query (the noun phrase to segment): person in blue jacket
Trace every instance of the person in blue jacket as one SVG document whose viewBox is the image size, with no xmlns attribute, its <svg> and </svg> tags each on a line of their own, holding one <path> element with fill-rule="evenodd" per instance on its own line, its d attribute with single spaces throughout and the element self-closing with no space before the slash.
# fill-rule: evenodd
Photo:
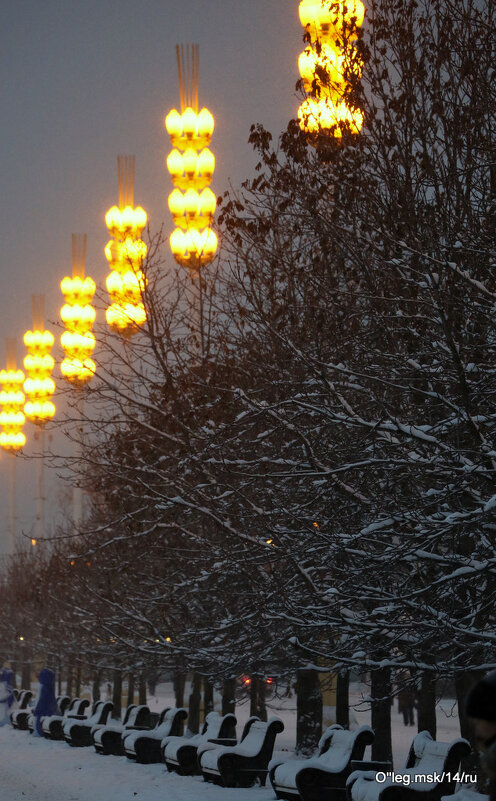
<svg viewBox="0 0 496 801">
<path fill-rule="evenodd" d="M 39 736 L 43 736 L 41 721 L 42 717 L 58 714 L 59 712 L 55 696 L 55 691 L 54 687 L 55 681 L 55 676 L 53 672 L 47 668 L 42 668 L 38 675 L 38 679 L 40 686 L 36 705 L 34 710 L 35 724 L 35 731 Z"/>
</svg>

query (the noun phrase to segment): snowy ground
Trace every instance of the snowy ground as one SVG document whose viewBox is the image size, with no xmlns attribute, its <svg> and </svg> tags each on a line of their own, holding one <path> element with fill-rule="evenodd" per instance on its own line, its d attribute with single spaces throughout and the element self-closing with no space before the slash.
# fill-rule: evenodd
<svg viewBox="0 0 496 801">
<path fill-rule="evenodd" d="M 137 765 L 122 757 L 103 757 L 96 754 L 93 748 L 72 749 L 63 742 L 53 742 L 35 737 L 7 726 L 0 729 L 0 801 L 165 801 L 265 801 L 273 800 L 274 796 L 271 788 L 225 789 L 204 783 L 200 777 L 181 777 L 168 773 L 163 765 Z M 295 738 L 295 698 L 270 702 L 270 714 L 279 716 L 285 724 L 285 730 L 276 740 L 276 749 L 283 752 L 284 757 L 292 756 Z M 393 710 L 393 743 L 395 768 L 400 768 L 403 764 L 416 728 L 404 726 L 395 706 Z M 444 700 L 438 709 L 438 740 L 450 740 L 459 735 L 457 714 L 452 702 Z M 159 687 L 159 696 L 148 701 L 153 712 L 171 703 L 167 685 Z M 358 726 L 370 722 L 370 711 L 357 708 L 354 712 Z M 238 727 L 239 731 L 249 713 L 248 703 L 237 706 Z M 353 691 L 353 701 L 358 702 L 361 688 L 355 687 Z"/>
</svg>

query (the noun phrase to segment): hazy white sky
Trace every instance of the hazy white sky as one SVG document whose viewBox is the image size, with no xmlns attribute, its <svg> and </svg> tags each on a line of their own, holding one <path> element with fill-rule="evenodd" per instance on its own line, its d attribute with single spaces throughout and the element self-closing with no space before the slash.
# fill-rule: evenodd
<svg viewBox="0 0 496 801">
<path fill-rule="evenodd" d="M 0 7 L 0 183 L 1 246 L 0 259 L 0 366 L 4 366 L 4 338 L 19 336 L 19 361 L 23 357 L 22 335 L 31 324 L 31 293 L 46 293 L 48 319 L 56 319 L 60 305 L 59 282 L 71 269 L 71 233 L 88 233 L 88 273 L 101 282 L 108 272 L 103 250 L 107 237 L 103 214 L 117 199 L 116 155 L 136 154 L 135 201 L 147 210 L 152 228 L 158 229 L 163 221 L 173 230 L 166 202 L 171 186 L 164 159 L 171 148 L 164 129 L 164 115 L 179 102 L 175 55 L 175 43 L 200 42 L 200 105 L 206 105 L 216 117 L 216 128 L 211 147 L 218 161 L 212 189 L 221 195 L 230 179 L 236 184 L 251 174 L 255 159 L 247 142 L 251 122 L 261 122 L 277 135 L 296 113 L 297 58 L 302 49 L 297 0 L 55 0 L 2 0 Z M 19 464 L 18 499 L 20 522 L 27 531 L 33 523 L 35 464 Z M 7 516 L 7 458 L 0 456 L 0 554 L 3 548 Z M 53 475 L 48 482 L 52 510 L 60 490 Z"/>
</svg>

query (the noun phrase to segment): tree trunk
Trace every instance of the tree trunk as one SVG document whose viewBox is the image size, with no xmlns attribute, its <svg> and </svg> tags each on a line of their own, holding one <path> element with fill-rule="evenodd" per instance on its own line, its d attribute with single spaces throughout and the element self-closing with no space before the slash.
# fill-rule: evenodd
<svg viewBox="0 0 496 801">
<path fill-rule="evenodd" d="M 13 689 L 17 689 L 17 663 L 14 659 L 11 664 L 11 668 L 13 672 Z M 21 687 L 22 689 L 22 685 L 21 683 Z"/>
<path fill-rule="evenodd" d="M 479 777 L 478 789 L 484 793 L 488 792 L 487 785 L 479 768 L 478 747 L 475 741 L 473 728 L 465 712 L 465 701 L 469 691 L 474 684 L 480 679 L 480 674 L 468 671 L 458 672 L 455 676 L 455 683 L 461 736 L 467 739 L 471 744 L 472 750 L 468 757 L 461 761 L 460 770 L 471 775 L 476 773 Z"/>
<path fill-rule="evenodd" d="M 147 682 L 149 694 L 154 696 L 156 692 L 157 676 L 155 673 L 151 673 L 153 674 L 148 674 Z"/>
<path fill-rule="evenodd" d="M 80 697 L 81 689 L 81 667 L 79 664 L 76 671 L 75 690 L 75 695 L 76 697 Z"/>
<path fill-rule="evenodd" d="M 112 718 L 118 720 L 120 719 L 121 715 L 122 681 L 122 675 L 120 669 L 115 669 L 113 673 L 113 692 L 112 697 L 113 705 Z"/>
<path fill-rule="evenodd" d="M 349 688 L 350 674 L 348 670 L 337 674 L 336 701 L 336 723 L 341 725 L 348 730 L 349 727 Z"/>
<path fill-rule="evenodd" d="M 250 686 L 250 717 L 257 715 L 257 705 L 258 686 L 257 684 L 258 680 L 256 677 L 252 676 Z"/>
<path fill-rule="evenodd" d="M 296 753 L 300 756 L 310 756 L 316 751 L 322 731 L 322 695 L 318 671 L 310 669 L 298 669 L 296 679 L 297 711 L 296 736 Z"/>
<path fill-rule="evenodd" d="M 421 682 L 418 699 L 418 732 L 427 730 L 435 740 L 436 738 L 436 673 L 429 671 L 423 671 L 421 675 Z"/>
<path fill-rule="evenodd" d="M 236 700 L 235 696 L 236 690 L 236 679 L 234 676 L 233 678 L 225 679 L 223 686 L 222 705 L 222 714 L 223 716 L 230 713 L 235 714 Z"/>
<path fill-rule="evenodd" d="M 97 670 L 94 675 L 92 686 L 92 692 L 93 702 L 100 700 L 100 675 Z"/>
<path fill-rule="evenodd" d="M 375 733 L 375 737 L 372 747 L 372 759 L 379 761 L 392 761 L 391 716 L 391 672 L 389 667 L 375 669 L 371 671 L 371 693 L 372 699 L 371 726 Z"/>
<path fill-rule="evenodd" d="M 139 681 L 139 705 L 146 705 L 147 701 L 147 688 L 146 679 L 144 674 L 140 674 Z"/>
<path fill-rule="evenodd" d="M 266 694 L 266 687 L 267 689 L 266 680 L 262 677 L 258 679 L 257 702 L 257 716 L 263 721 L 267 721 Z"/>
<path fill-rule="evenodd" d="M 189 697 L 188 729 L 193 735 L 199 733 L 200 717 L 201 691 L 201 676 L 195 672 L 193 675 L 191 693 Z"/>
<path fill-rule="evenodd" d="M 135 684 L 134 673 L 130 672 L 128 675 L 128 682 L 127 705 L 129 705 L 134 703 Z"/>
<path fill-rule="evenodd" d="M 204 676 L 203 686 L 204 690 L 203 717 L 204 721 L 208 714 L 213 711 L 214 707 L 214 687 L 212 683 Z"/>
<path fill-rule="evenodd" d="M 66 677 L 66 695 L 72 698 L 73 690 L 73 671 L 71 665 L 67 667 Z"/>
<path fill-rule="evenodd" d="M 174 687 L 175 702 L 176 708 L 180 708 L 184 707 L 184 697 L 186 676 L 182 673 L 176 672 L 173 679 Z"/>
<path fill-rule="evenodd" d="M 31 661 L 28 655 L 23 655 L 22 667 L 21 680 L 21 687 L 24 689 L 30 690 L 31 686 Z"/>
</svg>

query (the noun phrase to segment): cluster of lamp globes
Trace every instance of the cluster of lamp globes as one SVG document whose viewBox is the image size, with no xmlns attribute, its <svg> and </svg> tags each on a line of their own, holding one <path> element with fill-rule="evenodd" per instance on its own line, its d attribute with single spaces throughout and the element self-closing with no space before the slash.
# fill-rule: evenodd
<svg viewBox="0 0 496 801">
<path fill-rule="evenodd" d="M 147 214 L 141 206 L 134 208 L 128 205 L 123 208 L 114 205 L 106 214 L 106 224 L 112 238 L 105 247 L 105 254 L 111 271 L 105 283 L 112 303 L 106 310 L 106 320 L 112 330 L 126 337 L 132 336 L 146 320 L 146 314 L 143 302 L 143 293 L 145 286 L 145 279 L 141 268 L 147 253 L 147 247 L 141 236 L 147 222 Z"/>
<path fill-rule="evenodd" d="M 345 87 L 346 56 L 343 51 L 343 42 L 345 37 L 356 38 L 356 31 L 363 23 L 365 12 L 364 4 L 360 0 L 301 0 L 299 7 L 299 16 L 302 25 L 308 35 L 309 43 L 299 58 L 299 70 L 308 97 L 301 105 L 298 112 L 299 127 L 306 133 L 331 132 L 336 137 L 341 137 L 343 124 L 353 133 L 359 133 L 363 124 L 363 114 L 359 109 L 349 108 L 343 98 Z"/>
<path fill-rule="evenodd" d="M 170 238 L 170 246 L 175 259 L 179 264 L 195 269 L 207 264 L 214 258 L 218 244 L 217 236 L 211 227 L 217 204 L 216 196 L 209 187 L 215 170 L 215 158 L 209 147 L 214 128 L 214 117 L 205 107 L 198 112 L 189 106 L 180 113 L 174 108 L 167 116 L 165 123 L 173 148 L 167 159 L 167 167 L 175 187 L 168 200 L 169 208 L 176 227 Z"/>
</svg>

